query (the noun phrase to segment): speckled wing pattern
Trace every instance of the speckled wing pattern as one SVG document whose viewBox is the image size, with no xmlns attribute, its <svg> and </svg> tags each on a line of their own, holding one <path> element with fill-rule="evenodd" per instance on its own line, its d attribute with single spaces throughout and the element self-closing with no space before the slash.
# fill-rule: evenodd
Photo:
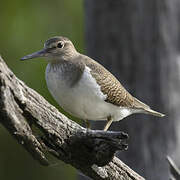
<svg viewBox="0 0 180 180">
<path fill-rule="evenodd" d="M 107 99 L 105 101 L 109 103 L 111 103 L 118 106 L 125 107 L 133 108 L 138 109 L 146 109 L 150 107 L 135 98 L 130 94 L 112 74 L 101 65 L 95 61 L 93 59 L 93 63 L 92 64 L 92 59 L 86 59 L 86 65 L 91 69 L 91 73 L 94 78 L 95 78 L 97 83 L 101 86 L 101 91 L 105 94 L 107 95 Z"/>
</svg>

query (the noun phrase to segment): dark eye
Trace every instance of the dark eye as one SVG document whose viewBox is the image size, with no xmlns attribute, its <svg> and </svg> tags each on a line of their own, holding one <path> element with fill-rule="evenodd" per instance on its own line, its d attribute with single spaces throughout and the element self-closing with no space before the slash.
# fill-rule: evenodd
<svg viewBox="0 0 180 180">
<path fill-rule="evenodd" d="M 58 48 L 63 48 L 64 44 L 61 42 L 60 41 L 57 45 Z"/>
</svg>

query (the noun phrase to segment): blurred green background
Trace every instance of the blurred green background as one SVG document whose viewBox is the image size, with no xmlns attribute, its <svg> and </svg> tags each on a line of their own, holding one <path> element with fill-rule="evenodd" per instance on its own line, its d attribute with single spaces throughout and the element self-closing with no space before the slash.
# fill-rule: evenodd
<svg viewBox="0 0 180 180">
<path fill-rule="evenodd" d="M 47 89 L 45 79 L 45 74 L 44 74 L 47 63 L 44 59 L 37 59 L 21 62 L 19 59 L 23 56 L 38 50 L 42 48 L 44 41 L 53 36 L 62 35 L 70 38 L 73 42 L 78 50 L 83 53 L 84 49 L 83 40 L 84 35 L 83 12 L 83 0 L 56 0 L 52 1 L 44 0 L 16 0 L 12 1 L 8 0 L 4 1 L 1 0 L 0 5 L 0 54 L 14 73 L 29 86 L 34 89 L 47 99 L 52 104 L 59 108 L 55 101 L 52 98 Z M 76 179 L 76 170 L 70 166 L 62 162 L 51 159 L 52 163 L 52 167 L 42 167 L 34 160 L 31 157 L 8 133 L 1 125 L 0 127 L 0 179 L 3 180 L 22 180 L 20 179 L 33 180 L 37 179 L 50 180 L 56 179 L 63 180 L 65 179 L 72 180 Z"/>
</svg>

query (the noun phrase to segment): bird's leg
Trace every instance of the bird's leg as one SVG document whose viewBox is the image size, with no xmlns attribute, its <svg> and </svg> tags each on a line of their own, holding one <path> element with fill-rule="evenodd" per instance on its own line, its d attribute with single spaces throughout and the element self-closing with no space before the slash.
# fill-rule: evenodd
<svg viewBox="0 0 180 180">
<path fill-rule="evenodd" d="M 107 122 L 104 128 L 104 131 L 107 131 L 113 121 L 112 117 L 110 116 L 107 117 Z"/>
<path fill-rule="evenodd" d="M 88 120 L 85 120 L 86 127 L 87 129 L 91 129 L 91 126 Z"/>
</svg>

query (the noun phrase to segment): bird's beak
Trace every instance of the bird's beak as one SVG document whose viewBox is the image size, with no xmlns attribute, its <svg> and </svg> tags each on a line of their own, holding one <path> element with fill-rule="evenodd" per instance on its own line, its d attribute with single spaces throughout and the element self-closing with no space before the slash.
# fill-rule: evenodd
<svg viewBox="0 0 180 180">
<path fill-rule="evenodd" d="M 43 49 L 41 50 L 36 52 L 25 56 L 20 59 L 21 60 L 26 60 L 35 58 L 40 57 L 45 57 L 49 54 L 48 53 L 47 49 Z"/>
</svg>

